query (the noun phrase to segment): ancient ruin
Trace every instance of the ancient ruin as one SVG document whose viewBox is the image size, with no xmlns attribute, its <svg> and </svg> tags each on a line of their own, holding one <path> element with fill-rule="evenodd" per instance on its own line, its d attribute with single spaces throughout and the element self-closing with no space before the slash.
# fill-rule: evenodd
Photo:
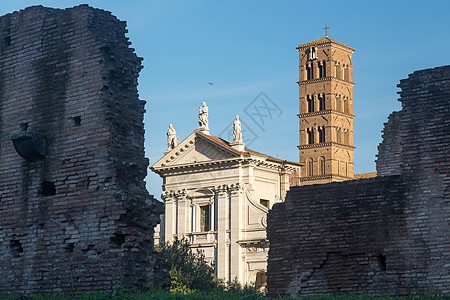
<svg viewBox="0 0 450 300">
<path fill-rule="evenodd" d="M 153 250 L 153 234 L 163 207 L 147 193 L 144 183 L 148 161 L 144 156 L 144 135 L 143 118 L 145 101 L 138 99 L 137 81 L 142 59 L 136 56 L 126 36 L 126 23 L 113 16 L 109 12 L 83 5 L 63 10 L 37 6 L 2 16 L 0 22 L 0 290 L 7 293 L 24 293 L 111 290 L 117 283 L 143 290 L 165 282 L 165 275 Z"/>
<path fill-rule="evenodd" d="M 448 181 L 450 159 L 449 136 L 450 65 L 438 68 L 416 71 L 398 85 L 401 89 L 399 100 L 402 104 L 402 110 L 391 115 L 384 129 L 383 140 L 379 147 L 377 166 L 378 177 L 342 182 L 291 188 L 284 203 L 276 204 L 269 213 L 267 233 L 270 244 L 268 266 L 268 289 L 271 296 L 285 295 L 300 296 L 339 294 L 401 295 L 442 293 L 450 295 L 450 236 L 449 219 L 450 213 Z"/>
</svg>

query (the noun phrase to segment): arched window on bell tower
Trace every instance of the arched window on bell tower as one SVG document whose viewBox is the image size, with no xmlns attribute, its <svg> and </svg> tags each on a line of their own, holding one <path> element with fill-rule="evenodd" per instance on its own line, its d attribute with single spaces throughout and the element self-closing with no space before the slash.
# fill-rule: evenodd
<svg viewBox="0 0 450 300">
<path fill-rule="evenodd" d="M 314 174 L 314 163 L 312 158 L 309 158 L 308 161 L 307 166 L 308 176 L 312 177 Z"/>
<path fill-rule="evenodd" d="M 308 144 L 314 144 L 314 129 L 312 128 L 308 128 L 310 129 L 307 129 L 308 140 Z"/>
<path fill-rule="evenodd" d="M 310 95 L 307 96 L 308 112 L 314 112 L 314 102 L 312 98 L 314 97 Z"/>
<path fill-rule="evenodd" d="M 319 76 L 319 78 L 322 78 L 323 76 L 323 66 L 322 62 L 318 62 Z"/>
<path fill-rule="evenodd" d="M 337 143 L 342 144 L 342 129 L 340 128 L 336 128 L 337 139 Z"/>
<path fill-rule="evenodd" d="M 323 93 L 324 94 L 320 94 L 318 95 L 319 105 L 319 110 L 325 110 L 325 94 Z"/>
<path fill-rule="evenodd" d="M 318 59 L 317 58 L 317 49 L 315 47 L 311 47 L 310 50 L 310 58 L 309 56 L 310 60 Z"/>
<path fill-rule="evenodd" d="M 325 175 L 325 157 L 321 156 L 323 157 L 320 157 L 319 162 L 319 175 Z"/>
<path fill-rule="evenodd" d="M 324 126 L 322 127 L 318 127 L 319 138 L 319 142 L 321 143 L 325 142 L 325 128 Z"/>
<path fill-rule="evenodd" d="M 307 80 L 311 79 L 313 78 L 312 73 L 312 66 L 309 64 L 306 65 L 307 76 Z"/>
</svg>

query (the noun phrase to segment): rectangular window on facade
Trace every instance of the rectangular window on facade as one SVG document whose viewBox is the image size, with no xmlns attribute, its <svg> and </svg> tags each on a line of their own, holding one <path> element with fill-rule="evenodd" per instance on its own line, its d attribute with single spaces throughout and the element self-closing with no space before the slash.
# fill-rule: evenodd
<svg viewBox="0 0 450 300">
<path fill-rule="evenodd" d="M 200 206 L 200 227 L 201 231 L 210 231 L 210 209 L 209 205 L 205 205 L 207 206 Z"/>
<path fill-rule="evenodd" d="M 260 200 L 260 204 L 266 207 L 267 208 L 269 208 L 269 202 L 270 204 L 269 200 L 261 199 Z"/>
</svg>

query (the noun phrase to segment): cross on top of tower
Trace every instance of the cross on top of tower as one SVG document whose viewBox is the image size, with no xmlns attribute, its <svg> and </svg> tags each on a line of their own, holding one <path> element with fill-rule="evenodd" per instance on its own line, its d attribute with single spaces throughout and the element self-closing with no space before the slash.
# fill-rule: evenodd
<svg viewBox="0 0 450 300">
<path fill-rule="evenodd" d="M 325 27 L 322 29 L 324 29 L 326 33 L 326 38 L 328 36 L 327 31 L 330 27 L 329 28 L 325 22 Z"/>
</svg>

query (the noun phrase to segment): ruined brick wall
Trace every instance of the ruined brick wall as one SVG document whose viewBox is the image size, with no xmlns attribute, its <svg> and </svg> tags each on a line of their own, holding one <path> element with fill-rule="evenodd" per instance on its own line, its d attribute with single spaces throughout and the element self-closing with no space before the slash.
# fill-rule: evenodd
<svg viewBox="0 0 450 300">
<path fill-rule="evenodd" d="M 143 117 L 145 101 L 139 100 L 137 90 L 137 80 L 142 58 L 137 57 L 125 36 L 125 23 L 105 11 L 82 5 L 71 9 L 59 10 L 37 6 L 2 16 L 0 20 L 0 292 L 13 293 L 57 292 L 109 290 L 120 281 L 126 286 L 144 289 L 165 282 L 165 273 L 159 269 L 159 259 L 153 252 L 153 228 L 159 220 L 161 207 L 146 191 L 144 183 L 148 162 L 144 155 L 144 140 Z M 18 155 L 11 140 L 12 136 L 21 132 L 25 135 L 35 131 L 42 134 L 46 143 L 46 159 L 28 160 Z"/>
<path fill-rule="evenodd" d="M 384 123 L 383 136 L 382 134 L 383 141 L 378 147 L 378 151 L 376 163 L 377 174 L 378 176 L 395 175 L 401 174 L 401 138 L 399 128 L 401 117 L 401 112 L 393 112 L 388 118 L 388 122 Z"/>
<path fill-rule="evenodd" d="M 268 266 L 268 285 L 269 295 L 287 294 L 297 296 L 349 293 L 379 295 L 397 295 L 442 292 L 450 295 L 450 234 L 448 220 L 450 213 L 448 180 L 450 147 L 449 134 L 450 66 L 415 72 L 400 83 L 402 111 L 391 116 L 384 132 L 384 140 L 380 148 L 378 170 L 383 176 L 355 181 L 292 188 L 288 194 L 285 203 L 276 204 L 268 216 L 268 236 L 270 243 Z M 394 165 L 390 169 L 389 161 Z"/>
</svg>

